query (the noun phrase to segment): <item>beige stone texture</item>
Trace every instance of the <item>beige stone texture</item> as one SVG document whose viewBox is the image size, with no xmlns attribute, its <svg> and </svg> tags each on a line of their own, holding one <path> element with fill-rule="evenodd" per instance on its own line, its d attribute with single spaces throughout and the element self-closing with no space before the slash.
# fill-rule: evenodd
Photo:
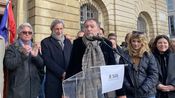
<svg viewBox="0 0 175 98">
<path fill-rule="evenodd" d="M 106 36 L 108 33 L 115 32 L 118 36 L 118 42 L 120 43 L 125 40 L 124 39 L 125 34 L 132 31 L 133 30 L 137 30 L 137 21 L 139 16 L 142 16 L 146 21 L 147 26 L 147 30 L 146 35 L 147 33 L 148 38 L 154 37 L 159 34 L 167 34 L 168 30 L 168 22 L 167 11 L 166 0 L 13 0 L 15 19 L 16 17 L 17 26 L 23 22 L 27 22 L 31 23 L 34 29 L 35 33 L 34 41 L 39 41 L 46 37 L 50 35 L 50 25 L 53 20 L 57 18 L 60 19 L 64 20 L 65 24 L 65 34 L 67 34 L 74 37 L 80 29 L 80 6 L 84 4 L 89 3 L 93 5 L 98 11 L 99 15 L 99 20 L 101 24 L 101 25 L 105 30 Z"/>
</svg>

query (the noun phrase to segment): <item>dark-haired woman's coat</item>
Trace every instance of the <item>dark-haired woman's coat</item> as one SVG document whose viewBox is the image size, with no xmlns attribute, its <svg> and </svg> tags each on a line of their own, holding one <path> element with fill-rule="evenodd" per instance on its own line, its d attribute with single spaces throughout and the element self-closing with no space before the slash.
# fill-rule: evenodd
<svg viewBox="0 0 175 98">
<path fill-rule="evenodd" d="M 167 61 L 167 71 L 166 75 L 167 73 L 166 79 L 164 78 L 163 77 L 164 74 L 162 72 L 162 63 L 159 62 L 160 55 L 156 52 L 155 54 L 154 52 L 154 55 L 156 59 L 157 65 L 158 63 L 159 77 L 159 83 L 166 85 L 171 85 L 175 86 L 175 62 L 174 64 L 175 58 L 175 54 L 170 52 L 166 54 L 165 58 L 166 57 L 167 58 L 166 63 Z M 165 98 L 163 94 L 167 94 L 165 96 L 168 98 L 175 98 L 175 91 L 172 91 L 164 93 L 161 91 L 157 90 L 157 97 L 155 98 Z M 162 82 L 165 81 L 165 83 Z"/>
</svg>

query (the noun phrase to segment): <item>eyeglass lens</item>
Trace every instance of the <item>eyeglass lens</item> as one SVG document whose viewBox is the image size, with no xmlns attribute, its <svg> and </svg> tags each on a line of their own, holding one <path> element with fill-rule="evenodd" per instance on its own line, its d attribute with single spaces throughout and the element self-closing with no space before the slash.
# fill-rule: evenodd
<svg viewBox="0 0 175 98">
<path fill-rule="evenodd" d="M 28 31 L 29 32 L 26 31 L 21 32 L 26 35 L 29 34 L 27 35 L 32 35 L 32 32 Z"/>
</svg>

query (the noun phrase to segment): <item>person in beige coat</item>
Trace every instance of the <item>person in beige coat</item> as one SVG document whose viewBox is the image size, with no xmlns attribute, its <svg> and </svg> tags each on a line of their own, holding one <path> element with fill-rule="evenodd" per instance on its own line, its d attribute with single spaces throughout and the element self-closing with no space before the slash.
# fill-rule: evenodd
<svg viewBox="0 0 175 98">
<path fill-rule="evenodd" d="M 3 66 L 3 60 L 5 52 L 5 43 L 4 39 L 0 36 L 0 98 L 3 98 L 3 90 L 4 84 L 3 86 L 4 79 Z"/>
</svg>

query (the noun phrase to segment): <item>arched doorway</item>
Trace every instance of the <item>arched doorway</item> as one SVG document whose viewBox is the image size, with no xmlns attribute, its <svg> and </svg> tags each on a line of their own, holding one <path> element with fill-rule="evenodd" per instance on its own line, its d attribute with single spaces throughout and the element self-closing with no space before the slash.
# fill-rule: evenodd
<svg viewBox="0 0 175 98">
<path fill-rule="evenodd" d="M 150 16 L 147 12 L 141 12 L 138 17 L 137 22 L 137 30 L 142 32 L 146 33 L 146 35 L 150 38 L 154 37 L 154 33 L 153 24 L 152 20 Z"/>
<path fill-rule="evenodd" d="M 109 21 L 108 12 L 106 6 L 103 1 L 104 0 L 79 0 L 80 6 L 80 24 L 82 29 L 82 25 L 86 19 L 90 18 L 94 18 L 98 20 L 100 24 L 101 27 L 104 28 L 105 32 L 108 32 L 109 30 Z M 91 14 L 88 14 L 89 13 Z"/>
<path fill-rule="evenodd" d="M 143 17 L 139 16 L 137 22 L 137 30 L 143 32 L 147 33 L 147 26 L 146 22 Z"/>
<path fill-rule="evenodd" d="M 98 19 L 98 10 L 94 7 L 96 6 L 91 5 L 93 4 L 87 3 L 85 4 L 83 4 L 80 8 L 80 25 L 82 30 L 84 21 L 91 18 L 99 20 Z"/>
</svg>

